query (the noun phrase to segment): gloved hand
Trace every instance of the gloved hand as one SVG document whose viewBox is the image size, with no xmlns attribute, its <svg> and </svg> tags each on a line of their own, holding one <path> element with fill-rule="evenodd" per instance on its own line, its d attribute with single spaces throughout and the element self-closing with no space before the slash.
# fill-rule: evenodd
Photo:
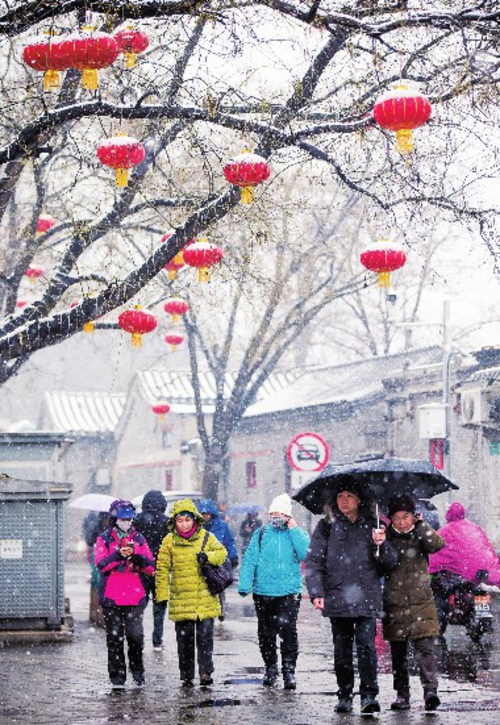
<svg viewBox="0 0 500 725">
<path fill-rule="evenodd" d="M 230 560 L 231 565 L 233 569 L 237 567 L 239 565 L 239 561 L 238 557 L 234 557 L 234 558 Z"/>
<path fill-rule="evenodd" d="M 207 562 L 208 561 L 208 557 L 206 553 L 201 551 L 196 555 L 197 561 L 201 564 L 203 564 Z"/>
<path fill-rule="evenodd" d="M 130 558 L 131 563 L 135 566 L 140 568 L 144 565 L 144 561 L 142 556 L 138 554 L 133 554 Z"/>
</svg>

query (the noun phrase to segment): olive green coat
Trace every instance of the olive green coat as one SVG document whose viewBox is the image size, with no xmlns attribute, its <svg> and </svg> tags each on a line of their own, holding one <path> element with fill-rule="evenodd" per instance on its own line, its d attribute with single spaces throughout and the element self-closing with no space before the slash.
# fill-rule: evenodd
<svg viewBox="0 0 500 725">
<path fill-rule="evenodd" d="M 413 530 L 406 534 L 399 534 L 391 525 L 387 531 L 387 540 L 391 542 L 398 554 L 398 564 L 385 578 L 383 600 L 384 606 L 383 633 L 386 640 L 393 641 L 439 636 L 439 631 L 436 608 L 430 582 L 428 567 L 428 555 L 438 551 L 445 546 L 445 541 L 425 521 L 417 521 Z"/>
<path fill-rule="evenodd" d="M 156 566 L 156 601 L 169 601 L 169 618 L 174 621 L 191 620 L 201 620 L 218 617 L 221 613 L 219 597 L 211 595 L 200 569 L 196 556 L 200 552 L 204 538 L 203 519 L 192 502 L 187 499 L 178 501 L 173 506 L 169 525 L 172 531 L 163 540 L 159 553 Z M 194 514 L 198 527 L 197 531 L 188 539 L 181 538 L 176 531 L 173 521 L 175 516 L 182 511 L 189 511 Z M 210 533 L 204 550 L 210 564 L 221 566 L 227 557 L 226 548 Z"/>
</svg>

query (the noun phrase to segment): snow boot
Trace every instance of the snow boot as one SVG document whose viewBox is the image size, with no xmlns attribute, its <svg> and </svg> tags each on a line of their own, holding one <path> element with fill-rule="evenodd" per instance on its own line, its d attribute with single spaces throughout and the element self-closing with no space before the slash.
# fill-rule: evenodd
<svg viewBox="0 0 500 725">
<path fill-rule="evenodd" d="M 272 687 L 275 685 L 278 678 L 278 668 L 276 664 L 266 666 L 265 672 L 262 684 L 265 687 Z"/>
</svg>

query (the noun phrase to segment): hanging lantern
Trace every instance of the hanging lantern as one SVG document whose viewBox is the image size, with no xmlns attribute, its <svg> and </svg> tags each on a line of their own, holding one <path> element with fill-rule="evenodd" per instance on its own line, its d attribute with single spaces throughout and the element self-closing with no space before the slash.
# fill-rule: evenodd
<svg viewBox="0 0 500 725">
<path fill-rule="evenodd" d="M 166 403 L 159 403 L 152 406 L 152 411 L 157 415 L 159 420 L 162 421 L 164 420 L 165 416 L 170 410 L 170 406 Z"/>
<path fill-rule="evenodd" d="M 98 70 L 109 66 L 116 61 L 120 53 L 120 47 L 112 36 L 103 32 L 96 32 L 91 28 L 87 26 L 77 33 L 68 37 L 62 42 L 63 50 L 67 58 L 69 67 L 82 71 L 81 86 L 88 90 L 98 90 Z"/>
<path fill-rule="evenodd" d="M 35 285 L 37 279 L 43 275 L 43 269 L 38 267 L 28 267 L 25 272 L 25 276 L 28 277 L 29 281 L 31 285 Z"/>
<path fill-rule="evenodd" d="M 51 216 L 47 214 L 43 213 L 38 218 L 36 231 L 38 236 L 40 236 L 44 233 L 48 231 L 55 226 L 56 220 Z"/>
<path fill-rule="evenodd" d="M 157 321 L 153 314 L 144 311 L 138 305 L 131 309 L 127 310 L 120 314 L 118 320 L 119 327 L 132 334 L 132 347 L 142 347 L 142 335 L 153 331 L 157 325 Z"/>
<path fill-rule="evenodd" d="M 175 352 L 177 346 L 181 344 L 184 340 L 184 336 L 176 331 L 169 331 L 165 336 L 165 342 L 170 345 L 172 352 Z"/>
<path fill-rule="evenodd" d="M 241 154 L 230 159 L 228 163 L 224 166 L 223 172 L 227 180 L 232 184 L 243 188 L 241 199 L 242 203 L 247 204 L 253 203 L 254 197 L 254 187 L 258 185 L 269 178 L 271 170 L 269 166 L 264 158 L 247 150 Z"/>
<path fill-rule="evenodd" d="M 390 273 L 404 266 L 406 259 L 406 255 L 403 249 L 399 246 L 390 242 L 385 239 L 381 239 L 375 244 L 371 245 L 360 254 L 360 260 L 362 265 L 367 269 L 378 274 L 379 287 L 390 287 Z"/>
<path fill-rule="evenodd" d="M 127 26 L 126 29 L 118 32 L 113 36 L 119 47 L 121 53 L 125 54 L 126 64 L 126 68 L 130 69 L 134 67 L 136 63 L 136 55 L 145 51 L 149 45 L 149 40 L 148 36 L 137 29 L 133 26 Z"/>
<path fill-rule="evenodd" d="M 16 308 L 18 309 L 22 309 L 28 305 L 28 302 L 24 300 L 18 300 L 16 303 Z"/>
<path fill-rule="evenodd" d="M 184 266 L 185 266 L 185 263 L 183 255 L 183 250 L 179 251 L 164 267 L 168 272 L 168 278 L 173 281 L 176 278 L 178 270 Z M 167 232 L 167 233 L 163 235 L 161 242 L 165 244 L 174 232 Z M 189 244 L 195 240 L 190 240 Z"/>
<path fill-rule="evenodd" d="M 49 91 L 60 88 L 61 83 L 60 72 L 69 69 L 68 59 L 65 52 L 65 48 L 62 40 L 55 37 L 50 37 L 49 39 L 28 45 L 23 50 L 23 60 L 29 67 L 45 73 L 43 83 L 44 91 Z"/>
<path fill-rule="evenodd" d="M 145 157 L 145 149 L 141 142 L 131 137 L 124 135 L 117 135 L 101 143 L 97 150 L 97 155 L 101 163 L 115 169 L 116 185 L 122 188 L 128 186 L 128 170 L 133 167 L 141 163 Z"/>
<path fill-rule="evenodd" d="M 178 297 L 168 298 L 164 305 L 164 310 L 172 316 L 172 324 L 176 324 L 179 322 L 181 315 L 185 314 L 189 309 L 189 305 L 186 301 Z"/>
<path fill-rule="evenodd" d="M 184 248 L 183 254 L 185 263 L 192 267 L 198 268 L 198 282 L 210 282 L 210 276 L 209 267 L 219 263 L 223 257 L 222 249 L 216 245 L 211 243 L 205 238 L 200 238 L 195 242 L 190 244 Z"/>
<path fill-rule="evenodd" d="M 432 110 L 428 99 L 423 95 L 409 88 L 404 84 L 400 84 L 390 91 L 381 95 L 374 104 L 373 115 L 376 123 L 383 128 L 396 132 L 396 147 L 402 154 L 409 154 L 413 149 L 412 129 L 416 129 L 428 121 Z"/>
</svg>

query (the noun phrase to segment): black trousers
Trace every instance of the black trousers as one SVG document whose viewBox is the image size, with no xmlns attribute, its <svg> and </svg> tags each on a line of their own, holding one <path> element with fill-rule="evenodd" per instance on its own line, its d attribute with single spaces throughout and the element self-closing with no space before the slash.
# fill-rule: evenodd
<svg viewBox="0 0 500 725">
<path fill-rule="evenodd" d="M 357 652 L 361 698 L 375 698 L 378 694 L 377 661 L 375 645 L 376 625 L 376 619 L 371 617 L 345 618 L 330 618 L 332 629 L 334 649 L 334 665 L 338 688 L 339 699 L 347 699 L 352 697 L 354 686 L 353 646 L 355 641 Z"/>
<path fill-rule="evenodd" d="M 124 640 L 127 639 L 129 668 L 135 680 L 141 680 L 144 676 L 143 653 L 144 642 L 143 625 L 144 606 L 115 606 L 113 607 L 102 607 L 105 621 L 107 637 L 106 636 L 108 655 L 108 672 L 112 684 L 125 684 L 126 678 L 126 667 L 124 647 Z"/>
<path fill-rule="evenodd" d="M 259 646 L 265 665 L 269 667 L 277 664 L 277 636 L 280 640 L 281 659 L 283 667 L 295 668 L 298 652 L 297 619 L 302 595 L 296 594 L 279 597 L 266 596 L 254 594 L 253 598 L 258 621 L 258 634 Z"/>
<path fill-rule="evenodd" d="M 437 665 L 434 650 L 434 637 L 423 638 L 412 640 L 419 669 L 420 677 L 425 694 L 429 692 L 437 692 L 438 683 L 437 670 Z M 408 640 L 402 641 L 390 641 L 391 651 L 393 675 L 393 685 L 398 695 L 409 696 L 410 688 L 410 684 L 408 666 Z"/>
<path fill-rule="evenodd" d="M 181 680 L 192 680 L 195 675 L 195 640 L 196 642 L 196 650 L 199 674 L 210 674 L 214 671 L 213 660 L 213 619 L 206 619 L 202 620 L 184 620 L 175 622 L 175 626 L 180 674 Z"/>
</svg>

